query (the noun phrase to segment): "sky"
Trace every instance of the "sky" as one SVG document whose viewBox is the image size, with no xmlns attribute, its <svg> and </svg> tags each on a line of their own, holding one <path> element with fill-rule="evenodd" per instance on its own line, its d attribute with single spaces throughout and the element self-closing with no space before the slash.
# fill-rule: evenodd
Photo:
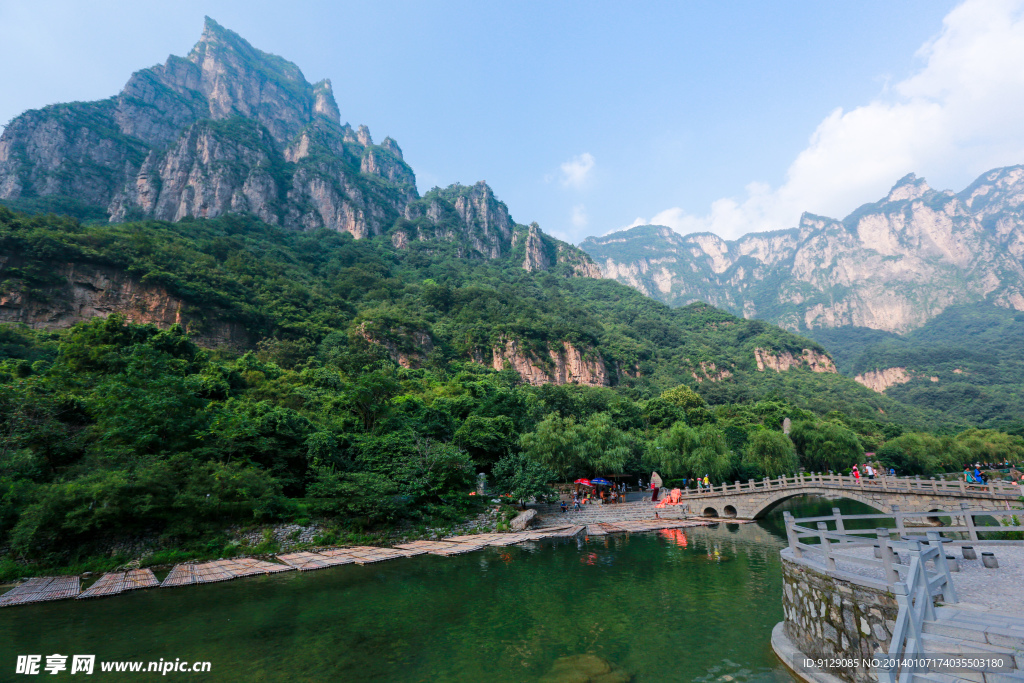
<svg viewBox="0 0 1024 683">
<path fill-rule="evenodd" d="M 118 93 L 132 72 L 187 53 L 199 37 L 206 14 L 255 45 L 297 63 L 309 81 L 331 78 L 343 120 L 368 126 L 377 142 L 389 135 L 399 142 L 421 189 L 486 180 L 519 223 L 538 222 L 545 231 L 572 242 L 651 221 L 683 232 L 712 231 L 726 238 L 795 225 L 802 210 L 840 218 L 864 203 L 880 200 L 900 177 L 913 171 L 938 189 L 960 190 L 987 169 L 1024 162 L 1024 0 L 970 0 L 707 2 L 498 1 L 488 2 L 220 1 L 0 0 L 0 124 L 29 109 L 59 102 L 102 99 Z"/>
</svg>

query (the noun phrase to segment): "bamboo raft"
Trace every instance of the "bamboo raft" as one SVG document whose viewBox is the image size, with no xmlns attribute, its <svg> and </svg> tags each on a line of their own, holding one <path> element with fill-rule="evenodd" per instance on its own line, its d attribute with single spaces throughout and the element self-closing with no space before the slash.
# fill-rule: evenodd
<svg viewBox="0 0 1024 683">
<path fill-rule="evenodd" d="M 332 558 L 309 552 L 298 552 L 277 556 L 277 559 L 291 566 L 300 571 L 311 571 L 326 568 L 332 566 Z"/>
<path fill-rule="evenodd" d="M 348 549 L 355 563 L 362 565 L 408 556 L 402 549 L 396 549 L 365 546 L 361 547 L 355 547 Z"/>
<path fill-rule="evenodd" d="M 476 545 L 468 543 L 454 543 L 451 547 L 447 548 L 438 549 L 430 551 L 430 554 L 445 557 L 463 554 L 479 550 L 487 546 L 483 545 Z"/>
<path fill-rule="evenodd" d="M 198 564 L 181 564 L 175 565 L 159 587 L 176 587 L 186 585 L 201 584 L 225 581 L 252 575 L 267 574 L 293 570 L 295 566 L 283 565 L 262 561 L 255 558 L 236 558 L 219 560 Z"/>
<path fill-rule="evenodd" d="M 395 548 L 409 551 L 415 551 L 421 554 L 426 553 L 430 553 L 434 551 L 448 549 L 459 545 L 451 542 L 427 541 L 415 541 L 410 543 L 397 545 Z"/>
<path fill-rule="evenodd" d="M 100 577 L 90 588 L 78 595 L 76 599 L 84 599 L 114 595 L 127 591 L 148 588 L 160 585 L 151 569 L 132 569 L 126 572 L 109 572 Z"/>
<path fill-rule="evenodd" d="M 3 607 L 76 597 L 81 592 L 80 585 L 80 580 L 78 576 L 65 576 L 63 577 L 40 577 L 30 578 L 26 582 L 3 594 L 0 598 L 0 607 Z"/>
</svg>

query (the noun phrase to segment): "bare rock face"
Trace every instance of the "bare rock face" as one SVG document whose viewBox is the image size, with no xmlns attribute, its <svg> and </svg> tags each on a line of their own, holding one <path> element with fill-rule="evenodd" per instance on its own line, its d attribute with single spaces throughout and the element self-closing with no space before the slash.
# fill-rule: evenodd
<svg viewBox="0 0 1024 683">
<path fill-rule="evenodd" d="M 855 381 L 872 390 L 881 393 L 890 387 L 909 382 L 914 378 L 904 367 L 893 367 L 877 370 L 868 371 L 854 377 Z"/>
<path fill-rule="evenodd" d="M 172 221 L 188 217 L 215 217 L 228 212 L 248 212 L 267 222 L 297 229 L 327 228 L 363 237 L 382 233 L 417 196 L 414 176 L 393 139 L 374 147 L 368 128 L 343 126 L 329 79 L 310 85 L 296 65 L 260 51 L 208 17 L 201 39 L 186 57 L 169 57 L 166 63 L 134 73 L 119 96 L 106 101 L 52 106 L 18 116 L 0 137 L 0 199 L 67 196 L 87 204 L 105 207 L 112 221 L 149 217 Z"/>
<path fill-rule="evenodd" d="M 732 242 L 707 233 L 682 236 L 663 226 L 643 226 L 584 241 L 580 246 L 596 259 L 606 277 L 614 278 L 666 303 L 678 306 L 701 300 L 748 318 L 762 317 L 793 331 L 853 325 L 901 333 L 917 328 L 950 306 L 985 301 L 1024 311 L 1024 165 L 992 170 L 959 194 L 935 191 L 913 173 L 899 180 L 883 200 L 863 206 L 841 221 L 805 213 L 796 228 L 766 233 L 752 233 Z"/>
<path fill-rule="evenodd" d="M 611 382 L 603 359 L 596 351 L 582 350 L 567 342 L 547 347 L 547 358 L 523 347 L 518 340 L 506 340 L 503 345 L 496 346 L 492 351 L 492 367 L 497 370 L 502 370 L 507 363 L 525 381 L 535 386 L 551 383 L 558 384 L 580 384 L 590 386 L 607 386 Z"/>
<path fill-rule="evenodd" d="M 298 230 L 330 229 L 363 238 L 389 233 L 392 244 L 401 250 L 415 240 L 453 242 L 459 257 L 497 259 L 513 254 L 530 270 L 545 270 L 561 264 L 570 276 L 600 277 L 600 268 L 581 250 L 513 222 L 507 208 L 484 182 L 432 191 L 420 201 L 414 174 L 396 141 L 388 136 L 376 146 L 368 127 L 343 124 L 330 79 L 310 84 L 295 64 L 258 50 L 208 17 L 200 40 L 186 57 L 170 56 L 166 62 L 134 73 L 118 96 L 99 102 L 62 104 L 27 112 L 13 120 L 0 137 L 0 199 L 71 198 L 81 204 L 104 208 L 110 220 L 212 218 L 231 212 L 252 214 L 267 223 Z"/>
<path fill-rule="evenodd" d="M 530 226 L 524 242 L 525 256 L 522 266 L 524 270 L 529 271 L 547 270 L 551 265 L 551 261 L 546 252 L 545 245 L 540 237 L 538 227 L 535 223 Z"/>
<path fill-rule="evenodd" d="M 373 322 L 363 322 L 359 328 L 359 334 L 369 342 L 383 346 L 396 364 L 406 368 L 417 368 L 422 366 L 428 356 L 434 349 L 433 339 L 429 331 L 418 329 L 380 329 Z"/>
<path fill-rule="evenodd" d="M 513 259 L 528 271 L 544 271 L 560 266 L 567 276 L 601 278 L 600 270 L 587 254 L 578 248 L 544 234 L 536 223 L 526 226 L 515 223 L 505 204 L 496 198 L 492 190 L 483 180 L 471 186 L 455 184 L 443 189 L 430 190 L 422 199 L 408 202 L 404 210 L 403 221 L 399 221 L 391 235 L 392 244 L 402 250 L 414 241 L 455 243 L 459 257 L 495 259 L 507 257 Z M 381 147 L 391 149 L 393 144 L 386 141 Z"/>
<path fill-rule="evenodd" d="M 761 372 L 770 369 L 780 373 L 799 366 L 806 366 L 814 372 L 823 373 L 838 373 L 831 358 L 825 354 L 811 349 L 803 349 L 800 356 L 795 356 L 789 352 L 773 353 L 766 349 L 760 348 L 754 348 L 754 355 L 758 371 Z"/>
<path fill-rule="evenodd" d="M 0 322 L 22 323 L 36 329 L 52 329 L 69 327 L 80 321 L 122 313 L 129 321 L 141 324 L 152 324 L 165 329 L 175 324 L 181 324 L 201 346 L 249 346 L 253 341 L 242 324 L 210 316 L 194 316 L 185 302 L 171 294 L 162 286 L 142 283 L 118 269 L 82 263 L 53 263 L 53 271 L 63 280 L 62 285 L 40 292 L 13 289 L 0 296 Z M 4 271 L 19 265 L 15 259 L 0 256 L 0 278 L 4 277 Z"/>
<path fill-rule="evenodd" d="M 691 375 L 699 384 L 705 381 L 716 382 L 721 381 L 729 377 L 733 374 L 730 370 L 725 368 L 719 369 L 714 362 L 701 361 L 695 369 L 691 371 Z"/>
</svg>

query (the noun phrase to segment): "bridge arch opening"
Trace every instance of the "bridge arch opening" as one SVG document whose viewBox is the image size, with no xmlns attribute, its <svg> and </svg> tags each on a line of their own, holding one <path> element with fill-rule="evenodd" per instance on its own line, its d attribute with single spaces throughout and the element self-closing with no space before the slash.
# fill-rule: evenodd
<svg viewBox="0 0 1024 683">
<path fill-rule="evenodd" d="M 865 509 L 854 511 L 858 513 L 872 514 L 876 513 L 887 514 L 891 511 L 864 497 L 859 496 L 856 492 L 844 493 L 846 495 L 838 496 L 833 495 L 831 491 L 825 491 L 821 493 L 801 491 L 793 492 L 780 491 L 762 503 L 763 507 L 754 511 L 752 518 L 758 519 L 781 509 L 785 509 L 791 505 L 803 507 L 809 503 L 822 505 L 821 515 L 831 514 L 830 509 L 837 506 L 840 500 L 853 501 L 863 505 Z"/>
<path fill-rule="evenodd" d="M 723 517 L 728 518 L 737 518 L 737 511 L 735 507 L 731 505 L 726 505 L 723 510 Z"/>
<path fill-rule="evenodd" d="M 718 513 L 716 509 L 712 507 L 706 507 L 703 511 L 702 516 L 707 517 L 719 517 Z"/>
</svg>

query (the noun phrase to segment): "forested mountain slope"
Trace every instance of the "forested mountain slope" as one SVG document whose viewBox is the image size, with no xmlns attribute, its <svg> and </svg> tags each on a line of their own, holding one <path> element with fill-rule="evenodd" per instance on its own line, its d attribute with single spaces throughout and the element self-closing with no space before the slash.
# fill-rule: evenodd
<svg viewBox="0 0 1024 683">
<path fill-rule="evenodd" d="M 813 331 L 811 335 L 832 351 L 840 370 L 866 386 L 909 405 L 938 409 L 951 416 L 959 416 L 976 423 L 1024 433 L 1024 314 L 996 306 L 974 305 L 950 307 L 922 327 L 902 336 L 855 328 L 840 328 Z"/>
<path fill-rule="evenodd" d="M 22 310 L 61 306 L 69 292 L 91 292 L 96 315 L 65 330 L 54 320 L 0 324 L 0 546 L 23 557 L 60 559 L 89 553 L 121 534 L 140 534 L 172 543 L 219 534 L 226 515 L 261 520 L 323 514 L 345 528 L 373 527 L 406 519 L 459 518 L 476 473 L 492 471 L 496 482 L 546 482 L 584 474 L 658 471 L 669 477 L 708 473 L 720 481 L 790 470 L 799 463 L 814 469 L 843 467 L 909 429 L 963 430 L 968 424 L 905 406 L 838 374 L 817 344 L 759 321 L 746 321 L 701 303 L 675 310 L 613 281 L 572 277 L 572 264 L 555 264 L 547 271 L 524 270 L 525 246 L 521 241 L 498 259 L 464 258 L 464 244 L 428 239 L 397 247 L 389 234 L 361 240 L 329 230 L 298 232 L 237 215 L 205 220 L 83 225 L 70 218 L 17 215 L 0 208 L 0 312 L 14 320 Z M 942 452 L 949 462 L 972 456 L 953 439 Z M 785 416 L 796 421 L 796 448 L 778 432 Z M 122 298 L 104 299 L 92 283 L 107 284 Z M 203 350 L 184 330 L 212 348 Z"/>
</svg>

